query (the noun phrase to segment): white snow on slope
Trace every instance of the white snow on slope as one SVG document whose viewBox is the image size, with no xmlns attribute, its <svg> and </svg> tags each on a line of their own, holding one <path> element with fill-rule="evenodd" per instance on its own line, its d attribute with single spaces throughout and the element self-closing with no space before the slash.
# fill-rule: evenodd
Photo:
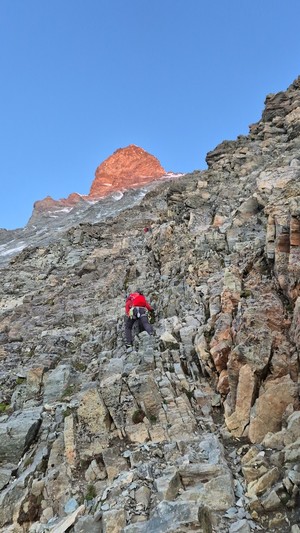
<svg viewBox="0 0 300 533">
<path fill-rule="evenodd" d="M 25 242 L 24 244 L 23 242 L 22 244 L 16 247 L 6 250 L 0 251 L 0 255 L 3 256 L 9 255 L 23 250 L 26 246 Z M 5 246 L 7 246 L 6 244 Z"/>
</svg>

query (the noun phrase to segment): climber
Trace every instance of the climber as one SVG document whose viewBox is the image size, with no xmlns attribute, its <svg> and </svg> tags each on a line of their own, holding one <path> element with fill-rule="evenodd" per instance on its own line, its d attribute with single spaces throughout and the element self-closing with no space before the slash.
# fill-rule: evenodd
<svg viewBox="0 0 300 533">
<path fill-rule="evenodd" d="M 132 347 L 133 343 L 132 333 L 132 329 L 135 324 L 137 325 L 140 331 L 146 331 L 149 335 L 153 335 L 154 333 L 151 323 L 149 322 L 148 311 L 150 315 L 150 322 L 154 321 L 154 310 L 152 306 L 148 303 L 141 290 L 137 288 L 136 292 L 132 293 L 126 298 L 125 309 L 125 329 L 126 347 L 128 348 Z"/>
</svg>

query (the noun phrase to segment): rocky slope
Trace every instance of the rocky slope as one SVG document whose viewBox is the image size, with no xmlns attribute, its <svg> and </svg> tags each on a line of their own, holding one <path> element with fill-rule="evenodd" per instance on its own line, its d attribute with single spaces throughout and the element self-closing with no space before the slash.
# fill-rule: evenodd
<svg viewBox="0 0 300 533">
<path fill-rule="evenodd" d="M 0 472 L 0 526 L 4 532 L 63 532 L 150 533 L 283 531 L 295 533 L 299 532 L 300 442 L 299 371 L 300 313 L 299 278 L 300 232 L 300 77 L 285 92 L 268 96 L 261 121 L 251 126 L 249 135 L 224 142 L 207 155 L 208 169 L 155 185 L 135 206 L 99 222 L 83 221 L 60 233 L 49 245 L 26 248 L 2 268 L 0 350 L 1 363 Z M 123 336 L 123 307 L 125 295 L 139 285 L 158 310 L 154 338 L 144 333 L 136 336 L 134 350 L 126 354 Z"/>
</svg>

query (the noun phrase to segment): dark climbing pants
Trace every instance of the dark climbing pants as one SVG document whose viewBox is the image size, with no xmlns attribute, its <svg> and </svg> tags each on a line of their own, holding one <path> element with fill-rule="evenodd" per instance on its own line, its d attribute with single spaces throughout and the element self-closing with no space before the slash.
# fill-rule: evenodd
<svg viewBox="0 0 300 533">
<path fill-rule="evenodd" d="M 125 334 L 126 344 L 132 344 L 133 340 L 132 335 L 132 330 L 133 326 L 137 327 L 138 331 L 138 332 L 145 331 L 150 335 L 153 335 L 153 328 L 151 324 L 149 323 L 148 318 L 146 313 L 146 309 L 140 308 L 141 312 L 141 316 L 138 318 L 133 319 L 127 316 L 125 316 Z"/>
</svg>

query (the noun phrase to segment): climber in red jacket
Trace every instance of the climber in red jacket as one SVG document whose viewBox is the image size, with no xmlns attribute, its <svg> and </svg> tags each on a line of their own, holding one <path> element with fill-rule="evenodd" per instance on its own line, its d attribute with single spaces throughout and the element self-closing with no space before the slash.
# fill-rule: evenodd
<svg viewBox="0 0 300 533">
<path fill-rule="evenodd" d="M 132 331 L 133 325 L 137 323 L 140 331 L 144 330 L 150 335 L 154 334 L 152 326 L 149 322 L 148 317 L 148 311 L 154 313 L 153 307 L 149 304 L 141 291 L 137 288 L 136 292 L 132 293 L 127 297 L 125 305 L 125 329 L 126 347 L 129 348 L 132 346 L 133 342 L 132 335 Z"/>
</svg>

